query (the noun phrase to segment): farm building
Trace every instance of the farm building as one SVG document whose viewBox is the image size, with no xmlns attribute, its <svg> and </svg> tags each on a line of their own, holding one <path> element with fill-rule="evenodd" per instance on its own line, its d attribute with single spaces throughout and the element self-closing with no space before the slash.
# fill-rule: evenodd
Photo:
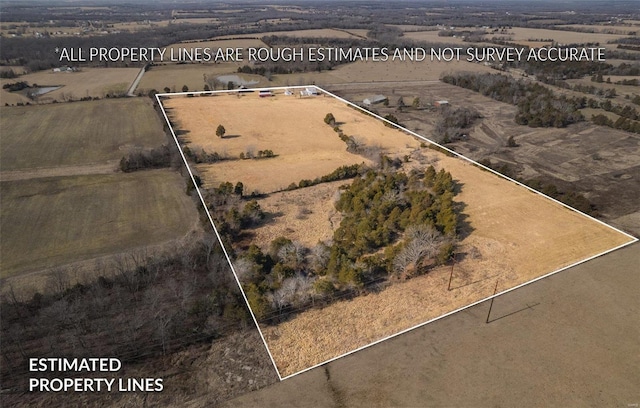
<svg viewBox="0 0 640 408">
<path fill-rule="evenodd" d="M 303 96 L 316 96 L 318 95 L 318 91 L 316 88 L 312 87 L 308 87 L 301 91 L 300 90 L 300 95 Z"/>
<path fill-rule="evenodd" d="M 269 97 L 273 96 L 272 92 L 269 90 L 262 90 L 260 91 L 259 92 L 259 97 Z"/>
<path fill-rule="evenodd" d="M 450 103 L 446 100 L 438 100 L 440 101 L 435 101 L 434 104 L 435 107 L 442 107 L 450 105 L 448 104 Z"/>
<path fill-rule="evenodd" d="M 369 106 L 381 103 L 383 103 L 389 99 L 385 96 L 380 94 L 379 95 L 375 95 L 371 97 L 367 98 L 363 100 L 363 104 Z"/>
</svg>

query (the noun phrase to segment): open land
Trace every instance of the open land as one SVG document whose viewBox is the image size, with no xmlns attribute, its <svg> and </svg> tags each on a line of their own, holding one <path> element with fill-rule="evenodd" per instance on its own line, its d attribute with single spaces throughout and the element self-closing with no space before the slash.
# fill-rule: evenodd
<svg viewBox="0 0 640 408">
<path fill-rule="evenodd" d="M 492 295 L 495 287 L 500 292 L 621 245 L 631 242 L 631 238 L 583 216 L 509 181 L 475 167 L 463 160 L 430 151 L 426 153 L 416 150 L 418 142 L 349 107 L 336 99 L 325 97 L 299 99 L 292 96 L 279 95 L 266 100 L 250 94 L 240 97 L 223 94 L 215 97 L 173 98 L 164 103 L 170 108 L 172 118 L 190 143 L 217 149 L 228 142 L 227 151 L 231 155 L 241 151 L 243 142 L 262 143 L 255 149 L 271 148 L 281 156 L 263 161 L 283 162 L 285 156 L 294 155 L 300 168 L 294 175 L 278 173 L 281 185 L 286 185 L 292 177 L 302 178 L 301 173 L 308 171 L 302 163 L 312 163 L 311 157 L 322 157 L 321 145 L 315 140 L 339 139 L 321 120 L 327 112 L 333 113 L 343 130 L 364 144 L 377 146 L 385 153 L 393 152 L 399 156 L 414 152 L 408 167 L 431 164 L 450 172 L 461 189 L 455 200 L 465 204 L 463 212 L 471 232 L 461 240 L 460 249 L 464 253 L 478 252 L 480 257 L 464 256 L 455 266 L 454 273 L 460 281 L 456 290 L 446 289 L 451 268 L 443 268 L 377 293 L 302 313 L 279 325 L 262 325 L 269 345 L 281 375 L 289 375 Z M 204 134 L 203 127 L 214 129 L 217 113 L 229 123 L 229 132 L 235 136 L 227 140 Z M 307 139 L 307 161 L 295 155 L 300 133 L 309 134 L 315 127 L 321 133 Z M 206 184 L 208 177 L 216 177 L 212 185 L 225 181 L 225 165 L 215 164 L 215 171 L 203 175 Z M 262 114 L 272 117 L 280 110 L 287 113 L 276 117 L 277 129 L 264 128 Z M 253 161 L 241 160 L 232 163 L 244 168 L 245 173 L 252 174 Z M 267 193 L 270 178 L 265 180 L 266 185 L 252 184 Z M 318 177 L 329 172 L 312 167 Z M 197 104 L 205 106 L 204 111 L 197 114 Z M 246 120 L 247 111 L 253 116 L 251 121 Z M 233 175 L 239 176 L 243 173 L 238 169 Z M 296 129 L 292 135 L 285 129 Z M 268 229 L 272 223 L 268 223 L 262 227 Z M 234 120 L 229 112 L 236 112 Z M 293 146 L 289 151 L 287 140 Z"/>
<path fill-rule="evenodd" d="M 636 384 L 640 383 L 640 374 L 636 368 L 640 363 L 636 338 L 640 335 L 637 313 L 640 301 L 636 295 L 640 288 L 637 266 L 640 262 L 640 243 L 630 246 L 500 296 L 493 302 L 484 302 L 407 333 L 256 392 L 228 401 L 225 407 L 338 406 L 361 407 L 417 406 L 515 406 L 525 401 L 544 406 L 623 406 L 640 398 Z M 601 373 L 600 380 L 594 383 L 594 373 Z"/>
<path fill-rule="evenodd" d="M 19 276 L 125 252 L 134 248 L 160 245 L 183 237 L 193 229 L 198 216 L 190 198 L 184 194 L 184 187 L 180 175 L 170 170 L 156 170 L 126 174 L 118 173 L 118 161 L 132 151 L 153 148 L 167 142 L 160 120 L 147 97 L 18 107 L 3 107 L 0 185 L 2 205 L 0 221 L 3 233 L 0 248 L 2 252 L 2 278 L 10 278 L 16 283 Z"/>
<path fill-rule="evenodd" d="M 146 98 L 120 99 L 54 104 L 44 106 L 2 107 L 2 123 L 0 128 L 2 135 L 2 150 L 0 150 L 0 179 L 11 173 L 27 170 L 79 165 L 110 164 L 113 172 L 117 167 L 119 160 L 132 149 L 156 147 L 165 141 L 162 125 L 153 110 L 151 101 Z"/>
<path fill-rule="evenodd" d="M 62 72 L 42 71 L 20 76 L 19 81 L 26 81 L 29 85 L 48 86 L 60 86 L 60 88 L 37 97 L 37 102 L 47 103 L 55 100 L 61 102 L 71 99 L 77 100 L 81 98 L 92 97 L 103 98 L 107 95 L 124 95 L 140 70 L 139 68 L 83 68 L 79 71 L 73 72 Z M 11 105 L 20 102 L 24 103 L 28 102 L 35 103 L 22 94 L 8 91 L 1 89 L 0 100 L 4 106 L 5 102 Z M 1 79 L 0 84 L 13 83 L 18 79 Z"/>
<path fill-rule="evenodd" d="M 587 42 L 600 43 L 600 46 L 610 49 L 615 49 L 617 44 L 610 44 L 607 42 L 625 37 L 623 34 L 615 34 L 591 33 L 587 34 L 575 31 L 565 31 L 545 29 L 517 27 L 513 27 L 506 35 L 495 35 L 498 37 L 503 37 L 508 40 L 515 43 L 525 45 L 536 45 L 528 43 L 533 40 L 540 45 L 544 44 L 537 41 L 541 40 L 547 40 L 552 39 L 561 44 L 582 44 Z"/>
<path fill-rule="evenodd" d="M 637 316 L 639 308 L 637 267 L 640 253 L 636 244 L 496 298 L 489 324 L 484 324 L 490 305 L 486 302 L 320 368 L 227 403 L 231 406 L 513 406 L 525 401 L 547 406 L 622 406 L 638 404 Z M 521 177 L 538 177 L 587 196 L 605 222 L 640 236 L 640 212 L 637 205 L 640 153 L 637 135 L 583 123 L 560 129 L 527 128 L 513 123 L 514 107 L 459 88 L 436 82 L 443 73 L 463 70 L 496 72 L 484 65 L 465 63 L 388 63 L 355 62 L 326 70 L 265 77 L 241 74 L 242 79 L 259 80 L 257 86 L 317 84 L 356 102 L 377 93 L 389 96 L 390 107 L 375 106 L 379 114 L 394 113 L 406 127 L 430 137 L 438 111 L 420 108 L 396 112 L 398 98 L 409 104 L 417 95 L 425 105 L 444 98 L 454 106 L 472 107 L 482 114 L 465 139 L 447 145 L 468 157 L 507 164 Z M 81 206 L 75 213 L 64 207 L 65 219 L 87 221 L 84 204 L 112 207 L 114 201 L 140 206 L 140 199 L 119 196 L 115 161 L 132 148 L 158 146 L 134 140 L 112 145 L 119 153 L 109 154 L 106 144 L 93 154 L 94 139 L 83 150 L 84 162 L 63 139 L 64 133 L 79 134 L 72 126 L 60 126 L 48 112 L 33 110 L 34 125 L 23 131 L 44 134 L 35 125 L 41 120 L 57 131 L 37 140 L 29 140 L 30 133 L 12 133 L 4 123 L 17 124 L 5 108 L 2 113 L 0 173 L 2 200 L 2 273 L 6 257 L 5 198 L 18 200 L 35 215 L 51 214 L 50 202 Z M 257 333 L 245 332 L 162 356 L 127 366 L 124 374 L 143 378 L 151 372 L 165 374 L 165 393 L 149 394 L 126 393 L 106 398 L 99 394 L 3 394 L 3 402 L 15 406 L 125 405 L 208 406 L 277 381 Z M 170 10 L 170 15 L 132 23 L 128 7 L 122 23 L 110 15 L 119 8 L 79 7 L 80 12 L 105 10 L 107 25 L 88 27 L 60 23 L 56 14 L 67 8 L 48 8 L 55 23 L 2 22 L 3 42 L 16 27 L 35 42 L 49 41 L 35 37 L 35 32 L 49 31 L 50 37 L 79 36 L 99 40 L 118 31 L 144 31 L 150 28 L 188 30 L 190 24 L 211 25 L 202 38 L 217 34 L 214 26 L 239 17 L 247 21 L 225 25 L 233 30 L 269 26 L 264 32 L 245 35 L 257 39 L 266 33 L 325 38 L 366 37 L 368 29 L 325 29 L 281 31 L 279 25 L 297 24 L 295 13 L 306 19 L 301 28 L 330 12 L 313 6 L 257 6 L 261 12 L 289 12 L 281 18 L 248 17 L 253 7 L 214 10 Z M 339 181 L 296 190 L 271 193 L 259 200 L 268 217 L 266 224 L 250 231 L 254 242 L 263 243 L 285 234 L 309 246 L 330 235 L 342 216 L 334 210 L 335 188 L 349 181 Z M 618 46 L 606 42 L 636 30 L 640 20 L 613 18 L 605 24 L 578 24 L 572 12 L 542 12 L 525 13 L 523 23 L 555 25 L 564 30 L 513 27 L 512 35 L 494 34 L 519 44 L 542 47 L 550 37 L 560 43 L 597 42 L 611 50 Z M 46 71 L 0 80 L 1 84 L 23 80 L 40 85 L 65 85 L 38 98 L 37 103 L 125 93 L 139 68 L 82 68 L 81 73 L 53 73 Z M 500 258 L 512 248 L 478 235 L 476 229 L 459 244 L 451 292 L 462 298 L 471 291 L 493 293 L 496 281 L 490 272 L 502 268 L 509 279 L 515 272 Z M 432 309 L 440 306 L 422 288 L 431 285 L 442 291 L 451 270 L 441 269 L 342 304 L 349 315 L 360 316 L 363 303 L 402 317 L 407 305 L 428 302 Z M 146 72 L 136 92 L 146 94 L 150 89 L 178 91 L 186 84 L 191 91 L 204 89 L 204 75 L 236 74 L 239 63 L 159 65 Z M 156 170 L 122 177 L 126 192 L 144 180 L 175 189 L 176 198 L 187 199 L 175 173 Z M 474 47 L 458 37 L 438 37 L 432 21 L 410 25 L 392 24 L 423 41 Z M 623 96 L 637 94 L 637 87 L 591 82 L 588 77 L 567 82 L 616 89 L 615 103 L 631 103 Z M 408 165 L 443 164 L 441 155 L 405 147 L 412 157 Z M 453 8 L 417 8 L 408 13 L 446 18 L 458 12 Z M 399 21 L 398 10 L 380 11 L 373 7 L 367 10 L 372 21 Z M 268 192 L 282 187 L 281 173 L 271 181 L 256 173 L 252 178 Z M 34 103 L 20 93 L 0 92 L 0 104 Z M 261 167 L 261 172 L 284 171 L 275 159 L 240 162 Z M 471 18 L 485 17 L 500 25 L 505 11 L 483 11 L 465 14 Z M 89 192 L 102 185 L 105 201 L 97 202 L 72 185 L 79 184 Z M 12 277 L 28 279 L 43 293 L 43 274 L 37 273 Z M 78 119 L 93 105 L 89 103 L 60 117 Z M 75 236 L 95 226 L 89 222 L 83 227 L 63 226 Z M 243 179 L 241 167 L 226 169 L 228 177 Z M 324 309 L 340 322 L 345 315 L 331 306 Z M 164 197 L 168 192 L 144 186 L 139 190 Z M 63 161 L 41 165 L 51 151 Z M 99 131 L 94 123 L 83 122 L 89 136 Z M 462 184 L 459 197 L 473 192 L 469 183 Z M 3 333 L 4 350 L 16 332 Z M 515 136 L 518 147 L 505 148 L 508 137 Z M 15 136 L 29 141 L 30 149 L 17 145 Z M 127 248 L 145 246 L 144 236 Z M 357 127 L 345 122 L 343 128 L 357 134 Z M 392 318 L 374 328 L 383 333 Z M 606 59 L 615 66 L 633 61 Z M 19 153 L 32 158 L 32 163 L 19 161 Z M 469 206 L 463 209 L 466 223 L 473 221 L 468 213 Z M 608 112 L 586 109 L 585 116 Z M 557 93 L 581 95 L 549 86 Z M 68 333 L 56 329 L 50 334 L 63 337 Z M 206 179 L 217 176 L 201 167 Z M 87 141 L 74 136 L 71 141 L 78 145 Z M 269 342 L 277 340 L 278 332 L 272 330 Z M 33 185 L 40 194 L 24 193 Z M 49 244 L 36 235 L 35 240 L 48 248 Z M 389 305 L 383 293 L 400 305 Z M 72 158 L 66 162 L 58 147 Z M 298 317 L 311 316 L 318 310 L 311 310 Z M 322 175 L 323 166 L 309 173 Z M 47 218 L 47 226 L 61 221 Z M 594 385 L 593 372 L 601 374 Z M 194 223 L 193 213 L 184 223 Z M 108 228 L 95 219 L 97 228 Z M 20 213 L 10 221 L 27 217 Z M 111 263 L 113 254 L 102 257 Z M 406 321 L 416 314 L 410 309 Z M 6 148 L 18 154 L 5 155 Z M 631 56 L 638 51 L 622 50 Z M 159 318 L 146 319 L 154 325 Z"/>
<path fill-rule="evenodd" d="M 127 174 L 92 175 L 48 178 L 0 182 L 2 239 L 0 245 L 2 256 L 2 278 L 97 257 L 112 253 L 120 253 L 145 245 L 157 244 L 185 235 L 192 229 L 197 213 L 189 197 L 183 194 L 183 181 L 177 173 L 167 170 L 154 170 Z"/>
<path fill-rule="evenodd" d="M 370 160 L 346 151 L 345 145 L 328 125 L 318 126 L 329 111 L 338 108 L 345 117 L 353 118 L 361 114 L 329 98 L 303 98 L 280 95 L 275 98 L 258 98 L 257 93 L 240 95 L 222 93 L 212 97 L 182 98 L 170 98 L 163 103 L 169 110 L 170 119 L 176 120 L 177 129 L 189 132 L 180 137 L 191 150 L 203 149 L 208 153 L 218 152 L 224 156 L 235 158 L 249 150 L 256 154 L 261 150 L 271 149 L 278 156 L 268 159 L 223 161 L 213 164 L 198 165 L 197 170 L 202 173 L 205 187 L 216 187 L 221 183 L 242 181 L 247 191 L 272 192 L 280 190 L 303 179 L 313 179 L 330 173 L 338 167 L 365 162 L 369 164 Z M 218 124 L 222 124 L 228 133 L 222 139 L 215 136 L 215 130 Z M 294 108 L 305 120 L 292 120 L 291 113 Z M 383 127 L 382 123 L 372 123 L 376 127 Z"/>
<path fill-rule="evenodd" d="M 145 93 L 152 89 L 162 92 L 166 86 L 172 92 L 181 92 L 184 85 L 188 87 L 189 91 L 203 91 L 205 83 L 205 76 L 210 76 L 215 77 L 223 75 L 237 74 L 237 68 L 242 65 L 230 62 L 224 62 L 217 64 L 171 64 L 152 66 L 144 75 L 135 91 Z M 241 74 L 243 79 L 245 77 L 253 79 L 251 75 Z M 262 76 L 260 80 L 267 81 Z"/>
<path fill-rule="evenodd" d="M 540 177 L 555 184 L 561 189 L 576 189 L 584 194 L 596 207 L 603 220 L 617 227 L 636 235 L 640 234 L 640 214 L 637 204 L 637 179 L 640 175 L 640 138 L 635 134 L 585 123 L 575 124 L 563 129 L 551 128 L 533 128 L 517 125 L 514 121 L 515 107 L 461 88 L 441 83 L 434 83 L 424 87 L 380 84 L 368 88 L 352 89 L 335 85 L 336 93 L 349 100 L 358 101 L 374 93 L 381 93 L 390 97 L 390 107 L 376 106 L 376 110 L 382 115 L 393 113 L 404 126 L 420 134 L 428 136 L 432 134 L 438 111 L 427 109 L 408 109 L 398 112 L 396 102 L 401 96 L 408 105 L 415 96 L 428 105 L 437 100 L 447 99 L 454 108 L 469 108 L 478 111 L 481 117 L 469 131 L 467 139 L 450 144 L 457 152 L 477 161 L 490 158 L 493 163 L 508 164 L 521 178 L 528 179 Z M 512 135 L 519 146 L 514 148 L 506 148 L 507 140 Z M 586 118 L 596 111 L 586 111 Z"/>
</svg>

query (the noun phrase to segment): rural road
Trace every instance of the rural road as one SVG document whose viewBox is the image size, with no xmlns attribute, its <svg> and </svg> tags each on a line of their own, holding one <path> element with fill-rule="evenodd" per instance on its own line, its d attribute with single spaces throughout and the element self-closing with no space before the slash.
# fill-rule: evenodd
<svg viewBox="0 0 640 408">
<path fill-rule="evenodd" d="M 136 89 L 144 74 L 146 70 L 146 66 L 145 66 L 143 67 L 142 67 L 138 74 L 132 83 L 130 87 L 127 92 L 127 96 L 135 96 L 134 92 Z"/>
</svg>

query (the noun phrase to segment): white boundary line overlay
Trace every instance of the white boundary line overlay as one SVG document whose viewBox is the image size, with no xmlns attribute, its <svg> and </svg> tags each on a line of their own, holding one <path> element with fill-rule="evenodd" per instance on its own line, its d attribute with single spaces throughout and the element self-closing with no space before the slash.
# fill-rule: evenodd
<svg viewBox="0 0 640 408">
<path fill-rule="evenodd" d="M 390 339 L 484 302 L 492 299 L 573 267 L 635 243 L 640 239 L 542 193 L 518 181 L 510 178 L 496 171 L 412 131 L 388 120 L 345 99 L 314 85 L 288 86 L 211 91 L 200 91 L 156 94 L 156 98 L 165 119 L 191 179 L 221 247 L 243 297 L 280 381 L 288 379 Z M 228 94 L 262 91 L 287 90 L 299 90 L 308 88 L 315 89 L 319 95 L 328 95 L 340 101 L 357 110 L 373 117 L 408 135 L 416 137 L 474 165 L 479 168 L 490 172 L 499 177 L 514 183 L 528 190 L 615 231 L 627 237 L 630 241 L 561 268 L 477 301 L 424 322 L 413 326 L 378 340 L 289 375 L 282 377 L 280 373 L 256 318 L 249 304 L 247 297 L 236 273 L 230 258 L 198 186 L 195 181 L 194 175 L 186 159 L 173 128 L 162 103 L 161 97 L 211 95 L 219 93 Z"/>
</svg>

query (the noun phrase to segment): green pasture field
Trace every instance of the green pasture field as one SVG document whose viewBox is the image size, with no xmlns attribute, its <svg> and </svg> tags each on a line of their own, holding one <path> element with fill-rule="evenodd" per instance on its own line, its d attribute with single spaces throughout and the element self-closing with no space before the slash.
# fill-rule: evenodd
<svg viewBox="0 0 640 408">
<path fill-rule="evenodd" d="M 198 218 L 197 211 L 191 200 L 184 192 L 184 182 L 178 173 L 167 169 L 126 173 L 44 178 L 1 182 L 0 190 L 0 279 L 110 254 L 120 253 L 143 246 L 157 244 L 176 239 L 188 233 Z"/>
<path fill-rule="evenodd" d="M 132 147 L 156 147 L 166 141 L 160 119 L 153 109 L 151 100 L 146 98 L 123 98 L 94 101 L 52 104 L 39 106 L 5 107 L 0 108 L 2 140 L 0 146 L 0 171 L 6 171 L 74 165 L 86 165 L 120 160 Z"/>
</svg>

